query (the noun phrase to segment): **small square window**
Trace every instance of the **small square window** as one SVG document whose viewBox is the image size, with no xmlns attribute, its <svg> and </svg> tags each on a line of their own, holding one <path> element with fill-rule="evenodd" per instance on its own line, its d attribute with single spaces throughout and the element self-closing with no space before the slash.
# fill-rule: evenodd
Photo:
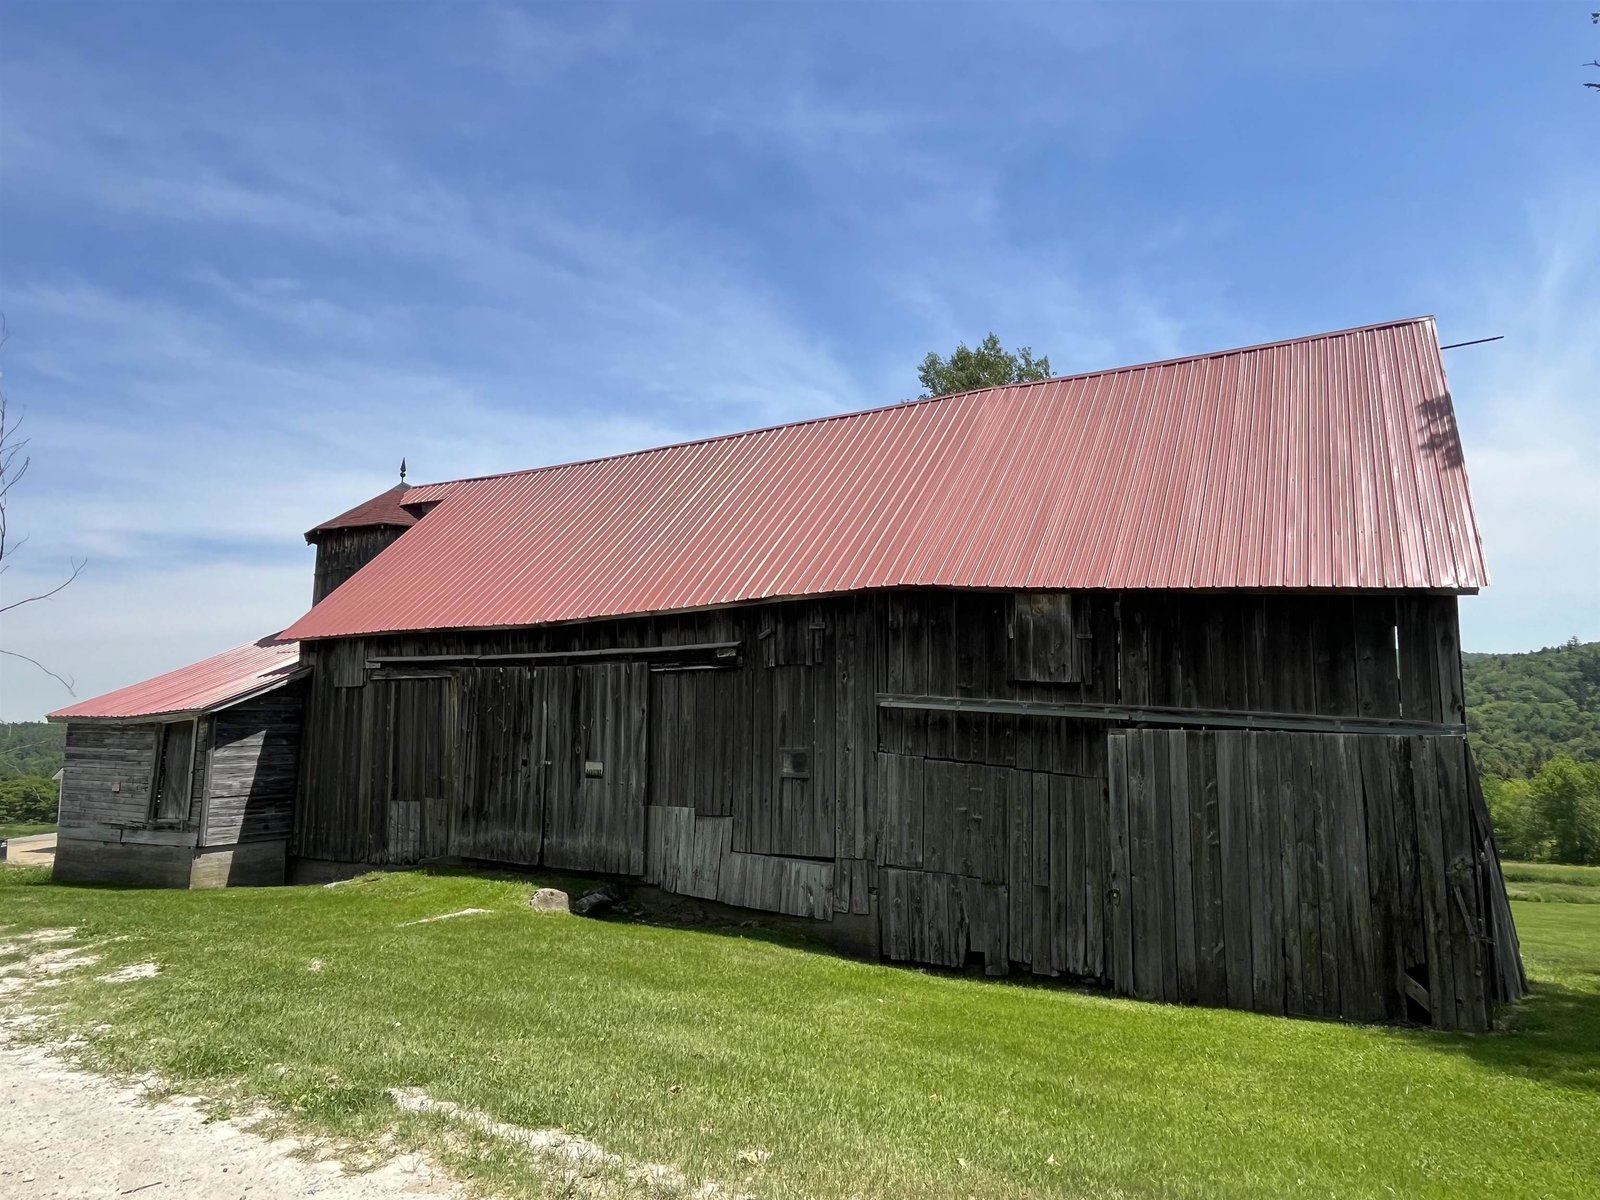
<svg viewBox="0 0 1600 1200">
<path fill-rule="evenodd" d="M 810 748 L 792 747 L 780 748 L 780 778 L 809 779 L 811 774 L 810 767 Z"/>
</svg>

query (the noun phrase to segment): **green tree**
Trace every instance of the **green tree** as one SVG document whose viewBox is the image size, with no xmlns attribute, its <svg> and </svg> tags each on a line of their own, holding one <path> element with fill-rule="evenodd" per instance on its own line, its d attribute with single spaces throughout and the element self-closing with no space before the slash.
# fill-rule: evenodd
<svg viewBox="0 0 1600 1200">
<path fill-rule="evenodd" d="M 23 776 L 49 776 L 64 765 L 65 725 L 45 722 L 0 722 L 0 780 Z"/>
<path fill-rule="evenodd" d="M 1545 764 L 1529 783 L 1534 818 L 1547 855 L 1551 861 L 1577 864 L 1600 863 L 1600 765 L 1578 762 L 1562 755 Z"/>
<path fill-rule="evenodd" d="M 1482 780 L 1484 797 L 1490 813 L 1499 852 L 1503 858 L 1514 860 L 1532 860 L 1540 857 L 1539 834 L 1532 802 L 1530 781 L 1523 779 L 1503 780 L 1487 774 Z"/>
<path fill-rule="evenodd" d="M 926 396 L 936 396 L 1047 378 L 1051 373 L 1048 356 L 1034 359 L 1031 347 L 1021 347 L 1014 353 L 1004 349 L 995 333 L 990 332 L 976 348 L 970 348 L 963 341 L 946 359 L 931 350 L 921 363 L 918 374 Z"/>
</svg>

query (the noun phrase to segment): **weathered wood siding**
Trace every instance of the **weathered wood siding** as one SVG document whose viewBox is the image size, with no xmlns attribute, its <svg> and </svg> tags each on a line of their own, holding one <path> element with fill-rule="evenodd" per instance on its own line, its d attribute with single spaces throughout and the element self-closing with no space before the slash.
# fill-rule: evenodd
<svg viewBox="0 0 1600 1200">
<path fill-rule="evenodd" d="M 1108 902 L 1105 955 L 1117 990 L 1146 998 L 1362 1021 L 1403 1019 L 1409 990 L 1425 998 L 1428 1018 L 1442 1028 L 1484 1029 L 1496 1002 L 1515 997 L 1522 987 L 1501 972 L 1516 960 L 1514 931 L 1492 894 L 1502 892 L 1490 829 L 1469 800 L 1466 777 L 1470 755 L 1463 737 L 1130 729 L 1112 734 L 1110 801 L 1114 839 L 1126 862 Z"/>
<path fill-rule="evenodd" d="M 149 824 L 152 811 L 152 787 L 162 726 L 153 723 L 127 724 L 74 722 L 67 725 L 64 768 L 58 826 L 63 831 L 87 835 L 116 834 L 125 827 Z"/>
<path fill-rule="evenodd" d="M 303 704 L 303 687 L 297 683 L 220 712 L 203 723 L 212 730 L 209 754 L 202 752 L 196 760 L 204 765 L 205 775 L 197 781 L 204 797 L 201 845 L 220 846 L 249 841 L 287 839 L 292 828 Z"/>
<path fill-rule="evenodd" d="M 405 531 L 399 528 L 381 527 L 377 528 L 359 528 L 324 531 L 318 535 L 314 579 L 313 604 L 317 603 L 342 584 L 396 540 Z"/>
<path fill-rule="evenodd" d="M 1469 917 L 1515 944 L 1484 821 L 1474 817 L 1460 738 L 1302 733 L 1229 734 L 1195 729 L 1147 736 L 1124 715 L 1019 715 L 880 705 L 881 695 L 1255 713 L 1256 717 L 1461 722 L 1454 597 L 1106 592 L 1047 595 L 928 591 L 872 594 L 557 627 L 394 636 L 306 646 L 313 667 L 294 853 L 308 857 L 392 862 L 440 854 L 640 876 L 668 891 L 823 920 L 845 913 L 874 922 L 889 958 L 1104 980 L 1138 995 L 1360 1019 L 1403 1015 L 1406 984 L 1389 966 L 1404 962 L 1413 986 L 1440 987 L 1454 937 L 1421 890 L 1454 868 Z M 1439 1023 L 1480 1028 L 1487 1007 L 1465 977 L 1429 1002 Z M 1436 766 L 1399 770 L 1381 802 L 1377 771 L 1395 743 Z M 1508 994 L 1521 971 L 1509 960 L 1463 962 Z M 1420 854 L 1449 837 L 1455 849 L 1426 870 Z M 578 656 L 489 662 L 480 655 Z M 1472 850 L 1476 875 L 1448 866 Z"/>
</svg>

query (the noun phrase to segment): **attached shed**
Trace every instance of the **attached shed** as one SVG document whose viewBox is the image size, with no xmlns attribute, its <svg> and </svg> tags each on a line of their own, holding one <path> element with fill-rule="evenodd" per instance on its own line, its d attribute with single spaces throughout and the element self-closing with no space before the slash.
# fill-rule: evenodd
<svg viewBox="0 0 1600 1200">
<path fill-rule="evenodd" d="M 295 796 L 306 671 L 295 641 L 269 637 L 50 714 L 67 727 L 55 868 L 57 879 L 178 887 L 282 883 Z"/>
<path fill-rule="evenodd" d="M 1524 987 L 1517 941 L 1465 733 L 1455 598 L 1489 582 L 1433 321 L 1421 318 L 1128 368 L 942 397 L 596 460 L 414 487 L 390 499 L 416 518 L 290 628 L 311 671 L 292 853 L 305 860 L 402 864 L 444 856 L 629 876 L 671 892 L 806 918 L 898 961 L 1096 980 L 1132 996 L 1354 1020 L 1414 1019 L 1479 1030 Z"/>
</svg>

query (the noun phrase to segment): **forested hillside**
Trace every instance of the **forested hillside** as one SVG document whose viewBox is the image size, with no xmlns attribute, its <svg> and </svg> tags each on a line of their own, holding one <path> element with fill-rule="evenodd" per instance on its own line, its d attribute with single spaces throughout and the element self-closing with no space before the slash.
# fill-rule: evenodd
<svg viewBox="0 0 1600 1200">
<path fill-rule="evenodd" d="M 22 777 L 50 776 L 64 764 L 65 725 L 42 722 L 0 723 L 0 780 Z"/>
<path fill-rule="evenodd" d="M 1520 654 L 1464 654 L 1464 678 L 1471 742 L 1482 772 L 1506 778 L 1528 777 L 1547 761 L 1564 755 L 1580 762 L 1600 762 L 1600 642 L 1580 643 L 1575 639 L 1561 646 Z"/>
</svg>

